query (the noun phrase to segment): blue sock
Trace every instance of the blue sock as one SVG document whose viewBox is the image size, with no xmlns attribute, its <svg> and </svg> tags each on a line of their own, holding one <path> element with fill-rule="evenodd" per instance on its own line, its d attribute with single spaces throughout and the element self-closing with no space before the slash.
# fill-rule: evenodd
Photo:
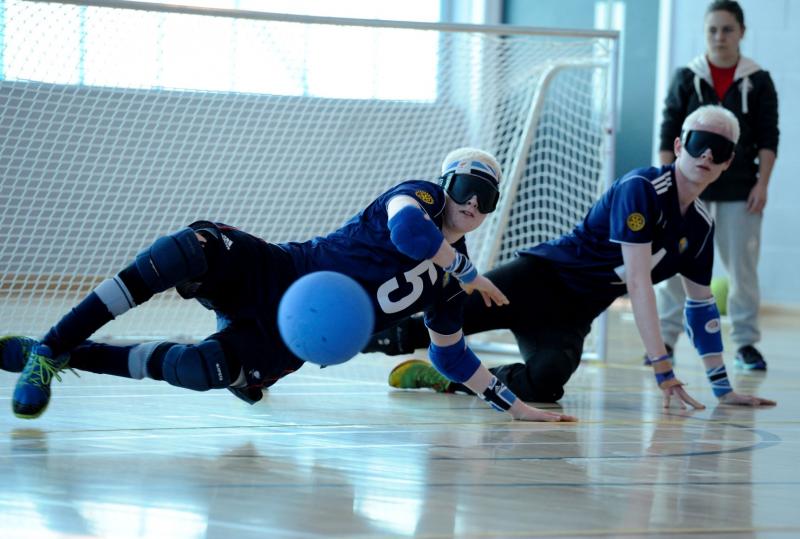
<svg viewBox="0 0 800 539">
<path fill-rule="evenodd" d="M 87 341 L 70 351 L 70 367 L 86 371 L 130 378 L 128 355 L 133 345 L 127 346 L 117 346 Z"/>
<path fill-rule="evenodd" d="M 70 351 L 77 346 L 85 341 L 98 329 L 114 318 L 106 306 L 93 291 L 68 313 L 55 325 L 51 328 L 42 340 L 52 351 L 54 357 Z"/>
</svg>

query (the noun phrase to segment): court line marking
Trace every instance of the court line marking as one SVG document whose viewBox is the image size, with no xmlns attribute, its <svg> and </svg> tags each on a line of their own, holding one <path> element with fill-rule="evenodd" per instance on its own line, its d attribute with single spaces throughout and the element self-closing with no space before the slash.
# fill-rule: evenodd
<svg viewBox="0 0 800 539">
<path fill-rule="evenodd" d="M 514 530 L 474 531 L 460 534 L 461 537 L 479 538 L 518 537 L 542 538 L 555 537 L 615 537 L 637 535 L 658 536 L 726 534 L 780 533 L 800 534 L 800 526 L 764 526 L 732 527 L 706 527 L 624 528 L 605 528 L 540 530 Z M 284 527 L 274 527 L 261 523 L 249 524 L 244 522 L 217 518 L 207 518 L 207 529 L 226 528 L 233 530 L 257 532 L 259 537 L 281 537 L 316 538 L 321 535 L 315 531 L 307 531 L 291 530 Z M 455 530 L 445 533 L 433 533 L 417 532 L 414 536 L 419 539 L 452 539 Z M 44 506 L 52 506 L 73 507 L 75 502 L 50 499 L 38 499 L 37 504 Z M 397 537 L 396 533 L 358 533 L 359 539 L 385 539 Z M 329 530 L 328 535 L 342 535 L 337 530 Z"/>
<path fill-rule="evenodd" d="M 689 457 L 746 453 L 771 447 L 782 443 L 780 437 L 769 432 L 735 425 L 729 425 L 749 431 L 763 438 L 755 444 L 725 449 L 726 448 L 704 451 L 690 451 L 659 454 L 653 453 L 618 455 L 569 455 L 547 456 L 507 456 L 472 457 L 460 455 L 456 457 L 428 455 L 430 461 L 519 461 L 632 460 L 662 458 Z M 426 448 L 430 451 L 441 450 L 464 450 L 465 446 L 455 445 L 435 445 L 427 443 L 407 442 L 407 443 L 375 444 L 351 443 L 347 444 L 315 443 L 303 447 L 315 450 L 332 450 L 353 449 L 360 450 L 366 448 L 388 450 L 400 448 Z M 141 453 L 152 454 L 177 454 L 172 450 L 136 450 L 88 451 L 84 446 L 83 450 L 52 452 L 47 454 L 56 455 L 104 455 Z M 106 436 L 99 438 L 87 438 L 99 446 L 114 440 L 167 438 L 163 432 L 158 434 L 119 436 Z M 250 436 L 282 435 L 287 436 L 311 436 L 330 435 L 330 432 L 275 433 L 276 432 L 250 432 Z M 204 437 L 204 439 L 226 437 L 225 433 L 193 433 L 188 435 L 184 432 L 181 437 L 186 438 Z M 29 453 L 18 452 L 15 457 L 41 457 L 42 451 L 33 451 Z M 396 434 L 396 431 L 380 432 L 359 430 L 349 434 Z M 470 444 L 470 447 L 491 447 L 495 445 L 509 446 L 510 442 L 501 442 L 491 444 Z M 196 427 L 192 428 L 176 428 L 168 430 L 181 430 L 218 429 L 219 427 Z M 701 440 L 702 443 L 736 443 L 736 441 Z M 85 436 L 70 439 L 60 438 L 61 442 L 86 440 Z M 10 442 L 18 443 L 26 438 L 19 438 Z M 34 441 L 41 438 L 31 436 L 27 439 Z M 321 460 L 327 457 L 315 455 L 315 459 Z M 514 442 L 514 445 L 526 445 Z M 240 428 L 253 428 L 245 426 Z"/>
</svg>

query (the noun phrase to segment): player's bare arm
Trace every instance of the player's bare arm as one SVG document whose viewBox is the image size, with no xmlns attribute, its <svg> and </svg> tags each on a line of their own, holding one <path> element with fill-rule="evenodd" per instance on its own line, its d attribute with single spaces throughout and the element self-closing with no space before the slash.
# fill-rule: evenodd
<svg viewBox="0 0 800 539">
<path fill-rule="evenodd" d="M 663 340 L 660 333 L 655 295 L 651 277 L 651 243 L 643 244 L 622 244 L 622 253 L 624 262 L 627 287 L 637 328 L 653 367 L 657 382 L 663 394 L 663 406 L 668 409 L 674 396 L 680 407 L 685 408 L 685 403 L 696 409 L 702 409 L 706 407 L 691 397 L 685 390 L 681 381 L 675 378 Z"/>
</svg>

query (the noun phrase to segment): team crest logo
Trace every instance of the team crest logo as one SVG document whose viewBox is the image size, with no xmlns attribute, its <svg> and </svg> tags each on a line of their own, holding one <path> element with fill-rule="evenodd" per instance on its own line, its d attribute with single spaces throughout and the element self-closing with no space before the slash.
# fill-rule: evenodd
<svg viewBox="0 0 800 539">
<path fill-rule="evenodd" d="M 631 231 L 636 232 L 640 231 L 644 228 L 645 224 L 645 217 L 641 213 L 636 212 L 629 214 L 626 220 L 626 224 Z"/>
<path fill-rule="evenodd" d="M 430 205 L 434 203 L 434 201 L 433 196 L 429 193 L 425 191 L 421 190 L 417 190 L 415 193 L 416 197 L 426 204 Z"/>
<path fill-rule="evenodd" d="M 719 319 L 715 318 L 715 319 L 710 320 L 705 324 L 705 328 L 706 332 L 710 334 L 720 332 L 721 328 Z"/>
<path fill-rule="evenodd" d="M 688 240 L 686 237 L 682 237 L 679 241 L 678 245 L 679 253 L 681 254 L 685 252 L 688 247 Z"/>
</svg>

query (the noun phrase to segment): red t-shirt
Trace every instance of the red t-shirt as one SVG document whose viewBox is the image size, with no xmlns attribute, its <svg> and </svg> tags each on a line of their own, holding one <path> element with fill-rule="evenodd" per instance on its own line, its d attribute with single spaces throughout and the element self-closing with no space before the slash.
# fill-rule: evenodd
<svg viewBox="0 0 800 539">
<path fill-rule="evenodd" d="M 736 69 L 738 63 L 730 67 L 726 68 L 718 67 L 707 60 L 710 70 L 714 88 L 718 96 L 720 101 L 722 101 L 727 91 L 733 82 Z"/>
</svg>

